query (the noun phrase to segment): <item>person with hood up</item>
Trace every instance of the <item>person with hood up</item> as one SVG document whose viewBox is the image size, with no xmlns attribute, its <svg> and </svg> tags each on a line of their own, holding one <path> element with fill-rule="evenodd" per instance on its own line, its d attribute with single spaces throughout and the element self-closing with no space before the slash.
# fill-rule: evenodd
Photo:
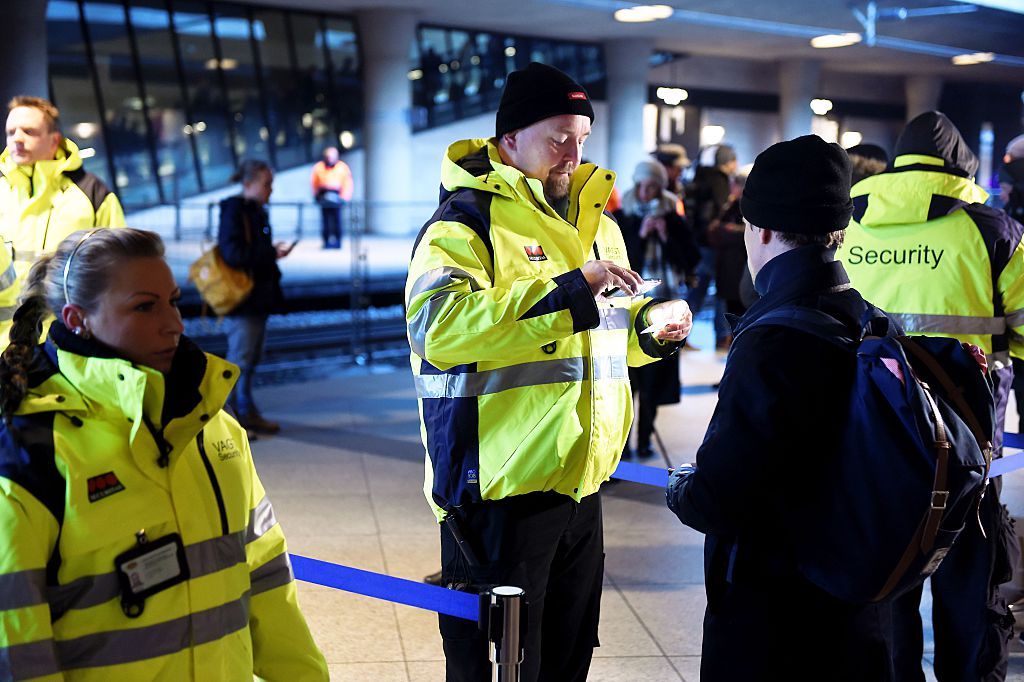
<svg viewBox="0 0 1024 682">
<path fill-rule="evenodd" d="M 18 96 L 9 101 L 6 125 L 6 148 L 0 155 L 0 235 L 11 253 L 17 276 L 16 292 L 21 290 L 29 269 L 39 255 L 50 252 L 68 235 L 78 230 L 96 227 L 124 227 L 125 221 L 122 208 L 115 194 L 96 176 L 84 170 L 82 158 L 75 143 L 62 135 L 58 109 L 49 101 L 38 97 Z M 13 312 L 12 306 L 4 306 L 0 311 L 0 351 L 7 346 Z"/>
<path fill-rule="evenodd" d="M 840 255 L 856 288 L 896 319 L 907 333 L 949 337 L 978 346 L 985 352 L 996 398 L 994 456 L 1001 456 L 1006 406 L 1013 376 L 1010 356 L 1024 356 L 1024 228 L 1002 211 L 986 206 L 987 193 L 973 181 L 980 163 L 952 122 L 942 112 L 930 111 L 911 119 L 897 140 L 892 170 L 864 179 L 851 189 L 855 213 Z M 1007 668 L 1007 644 L 1014 622 L 997 587 L 1012 578 L 1013 550 L 1005 509 L 999 502 L 1000 479 L 993 479 L 979 509 L 978 523 L 969 523 L 930 580 L 935 644 L 934 673 L 939 682 L 1004 680 Z M 919 615 L 920 587 L 894 603 L 896 669 L 899 680 L 922 680 L 922 626 Z"/>
</svg>

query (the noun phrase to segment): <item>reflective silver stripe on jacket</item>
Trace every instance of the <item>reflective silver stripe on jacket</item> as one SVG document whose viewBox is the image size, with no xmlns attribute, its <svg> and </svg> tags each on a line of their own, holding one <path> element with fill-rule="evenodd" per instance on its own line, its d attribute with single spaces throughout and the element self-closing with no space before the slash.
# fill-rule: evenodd
<svg viewBox="0 0 1024 682">
<path fill-rule="evenodd" d="M 13 258 L 14 262 L 27 263 L 31 264 L 41 255 L 46 252 L 40 251 L 26 250 L 14 249 Z"/>
<path fill-rule="evenodd" d="M 1002 317 L 980 317 L 900 313 L 889 313 L 907 333 L 935 333 L 957 335 L 998 335 L 1007 332 L 1006 319 Z"/>
<path fill-rule="evenodd" d="M 4 647 L 0 646 L 0 679 L 7 680 L 16 679 L 21 680 L 60 674 L 61 666 L 57 659 L 53 639 L 47 639 L 29 643 L 19 644 Z"/>
<path fill-rule="evenodd" d="M 407 324 L 412 351 L 421 357 L 425 356 L 425 339 L 430 328 L 449 296 L 457 292 L 443 289 L 462 280 L 469 280 L 472 291 L 478 288 L 469 273 L 460 269 L 445 266 L 427 271 L 419 276 L 411 288 L 407 305 L 416 297 L 426 292 L 440 289 L 408 320 Z"/>
<path fill-rule="evenodd" d="M 1013 328 L 1024 326 L 1024 309 L 1020 309 L 1005 314 L 1006 326 Z"/>
<path fill-rule="evenodd" d="M 14 284 L 17 278 L 17 273 L 13 263 L 13 261 L 4 273 L 0 277 L 0 290 L 5 289 Z"/>
<path fill-rule="evenodd" d="M 630 326 L 630 310 L 625 308 L 599 308 L 601 316 L 601 321 L 598 328 L 606 330 L 615 330 L 624 329 L 628 330 Z"/>
<path fill-rule="evenodd" d="M 24 608 L 46 603 L 44 598 L 46 578 L 44 569 L 30 569 L 0 576 L 0 611 Z"/>
<path fill-rule="evenodd" d="M 415 381 L 418 397 L 422 399 L 435 398 L 453 398 L 476 397 L 517 388 L 567 382 L 578 382 L 590 377 L 596 380 L 624 380 L 628 378 L 626 356 L 598 356 L 593 359 L 593 370 L 588 372 L 586 359 L 579 357 L 538 361 L 473 373 L 459 374 L 417 375 Z"/>
<path fill-rule="evenodd" d="M 17 306 L 11 306 L 7 307 L 0 307 L 0 321 L 7 321 L 13 319 L 14 314 L 17 310 Z"/>
<path fill-rule="evenodd" d="M 293 580 L 293 573 L 288 555 L 284 553 L 272 559 L 250 573 L 251 593 L 254 597 L 261 593 L 287 584 Z"/>
<path fill-rule="evenodd" d="M 145 627 L 101 632 L 55 643 L 63 668 L 68 670 L 109 666 L 141 661 L 175 653 L 191 647 L 214 641 L 248 626 L 249 616 L 249 594 L 245 593 L 240 599 L 203 611 L 187 615 L 165 622 Z"/>
<path fill-rule="evenodd" d="M 48 587 L 47 599 L 50 604 L 52 620 L 56 621 L 70 609 L 84 609 L 96 606 L 116 598 L 121 594 L 116 572 L 82 577 L 64 585 Z M 202 541 L 185 547 L 186 559 L 189 567 L 190 577 L 194 579 L 220 571 L 246 562 L 244 542 L 246 535 L 245 530 L 239 532 Z"/>
<path fill-rule="evenodd" d="M 268 497 L 265 496 L 250 513 L 250 519 L 245 540 L 246 544 L 253 542 L 261 537 L 278 523 L 271 503 Z"/>
</svg>

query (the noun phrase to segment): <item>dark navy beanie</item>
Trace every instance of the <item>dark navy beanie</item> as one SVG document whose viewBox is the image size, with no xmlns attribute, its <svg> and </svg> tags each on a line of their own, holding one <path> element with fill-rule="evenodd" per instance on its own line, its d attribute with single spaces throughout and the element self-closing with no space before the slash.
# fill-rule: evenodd
<svg viewBox="0 0 1024 682">
<path fill-rule="evenodd" d="M 808 135 L 773 145 L 758 155 L 746 181 L 740 203 L 741 211 L 745 219 L 755 226 L 776 231 L 811 235 L 835 232 L 846 228 L 852 216 L 853 204 L 850 194 L 851 180 L 851 164 L 847 154 L 839 145 L 827 142 L 815 135 Z"/>
<path fill-rule="evenodd" d="M 508 76 L 496 116 L 496 136 L 500 137 L 506 133 L 527 127 L 541 120 L 555 116 L 569 114 L 586 116 L 593 122 L 594 112 L 589 96 L 584 87 L 569 76 L 556 68 L 537 62 L 532 62 L 524 69 L 511 72 Z"/>
</svg>

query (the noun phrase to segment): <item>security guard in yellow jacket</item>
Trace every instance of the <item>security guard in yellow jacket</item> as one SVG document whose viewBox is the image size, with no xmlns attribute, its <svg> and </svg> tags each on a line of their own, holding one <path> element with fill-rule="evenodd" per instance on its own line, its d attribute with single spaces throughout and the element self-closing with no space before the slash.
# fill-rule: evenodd
<svg viewBox="0 0 1024 682">
<path fill-rule="evenodd" d="M 18 291 L 22 288 L 29 268 L 39 254 L 52 251 L 63 239 L 73 232 L 94 227 L 124 227 L 125 221 L 122 208 L 116 196 L 99 178 L 83 169 L 78 147 L 60 132 L 59 111 L 47 100 L 34 97 L 20 96 L 10 100 L 6 125 L 7 147 L 0 155 L 0 235 L 12 251 L 18 278 Z M 6 347 L 13 308 L 0 307 L 0 350 Z"/>
<path fill-rule="evenodd" d="M 442 524 L 442 582 L 474 591 L 489 585 L 510 584 L 525 588 L 530 605 L 522 680 L 584 680 L 596 645 L 603 558 L 599 488 L 616 467 L 633 417 L 626 366 L 650 363 L 676 350 L 690 327 L 690 313 L 682 301 L 662 302 L 611 293 L 635 294 L 642 280 L 629 267 L 617 224 L 603 212 L 615 176 L 591 164 L 579 165 L 582 147 L 594 113 L 584 88 L 553 67 L 536 63 L 509 75 L 497 116 L 496 139 L 455 142 L 443 162 L 440 206 L 416 239 L 406 291 L 408 330 L 427 457 L 425 494 Z M 449 682 L 490 679 L 485 639 L 472 622 L 440 616 Z M 655 335 L 639 333 L 649 325 L 669 323 Z"/>
<path fill-rule="evenodd" d="M 972 181 L 979 162 L 953 124 L 940 112 L 927 112 L 910 121 L 897 141 L 892 170 L 863 180 L 851 188 L 855 215 L 840 255 L 855 288 L 897 319 L 907 333 L 952 337 L 978 346 L 986 353 L 996 395 L 996 450 L 1001 450 L 1006 403 L 1013 375 L 1009 356 L 1023 356 L 1024 312 L 1024 227 L 1002 212 L 985 206 L 986 192 Z M 1006 519 L 998 500 L 998 486 L 992 485 L 979 513 L 986 533 L 970 523 L 931 580 L 935 645 L 935 674 L 938 680 L 1002 680 L 1007 672 L 1007 644 L 1013 621 L 996 587 L 1011 578 L 1012 569 L 1002 540 Z M 922 633 L 918 610 L 921 588 L 894 604 L 898 680 L 921 680 Z"/>
<path fill-rule="evenodd" d="M 175 302 L 180 293 L 162 256 L 163 245 L 154 233 L 125 229 L 75 234 L 31 273 L 27 299 L 17 313 L 11 343 L 0 362 L 0 547 L 0 679 L 78 680 L 82 681 L 189 680 L 327 680 L 327 667 L 298 608 L 284 537 L 255 471 L 245 432 L 222 408 L 237 376 L 237 367 L 201 351 L 183 336 Z M 36 346 L 37 324 L 47 311 L 58 315 L 45 344 Z"/>
</svg>

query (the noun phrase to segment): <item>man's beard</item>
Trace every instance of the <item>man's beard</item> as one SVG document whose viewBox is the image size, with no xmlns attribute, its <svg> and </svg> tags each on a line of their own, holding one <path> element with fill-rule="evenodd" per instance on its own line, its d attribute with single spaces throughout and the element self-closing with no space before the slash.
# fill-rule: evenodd
<svg viewBox="0 0 1024 682">
<path fill-rule="evenodd" d="M 565 199 L 568 196 L 572 173 L 574 169 L 555 168 L 550 172 L 544 183 L 544 189 L 546 197 L 557 200 Z M 563 174 L 556 171 L 561 170 L 568 170 L 568 174 Z"/>
</svg>

